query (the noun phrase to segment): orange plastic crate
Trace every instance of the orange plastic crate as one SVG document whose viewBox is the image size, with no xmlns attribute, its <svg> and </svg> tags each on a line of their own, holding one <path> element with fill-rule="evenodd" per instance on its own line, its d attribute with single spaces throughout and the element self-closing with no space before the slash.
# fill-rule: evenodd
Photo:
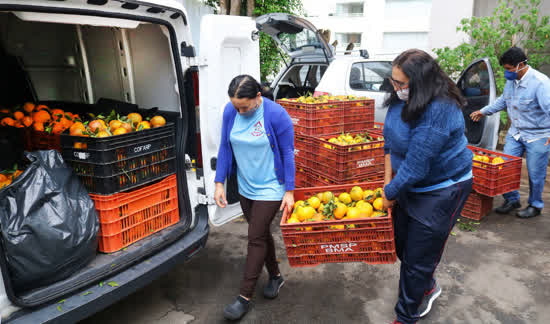
<svg viewBox="0 0 550 324">
<path fill-rule="evenodd" d="M 294 126 L 295 134 L 311 135 L 322 135 L 336 133 L 358 131 L 362 131 L 373 128 L 374 122 L 374 99 L 360 99 L 362 100 L 330 101 L 323 103 L 309 104 L 286 100 L 278 100 L 277 102 L 287 110 L 293 122 Z"/>
<path fill-rule="evenodd" d="M 383 172 L 385 160 L 384 155 L 384 140 L 379 140 L 365 143 L 342 146 L 328 142 L 328 138 L 332 136 L 337 136 L 341 134 L 331 134 L 321 137 L 311 137 L 310 154 L 305 156 L 307 167 L 335 183 L 342 183 L 371 175 L 378 172 Z M 382 137 L 382 134 L 376 131 L 368 130 L 369 134 L 374 137 Z"/>
<path fill-rule="evenodd" d="M 480 220 L 491 212 L 493 205 L 493 197 L 488 197 L 472 191 L 469 196 L 465 204 L 460 216 L 475 220 Z"/>
<path fill-rule="evenodd" d="M 498 164 L 495 164 L 478 161 L 473 161 L 473 189 L 479 193 L 489 197 L 493 197 L 516 190 L 520 189 L 522 162 L 522 158 L 471 146 L 467 146 L 475 155 L 484 155 L 489 156 L 491 160 L 497 157 L 501 158 L 506 162 Z"/>
<path fill-rule="evenodd" d="M 90 195 L 95 204 L 100 223 L 99 238 L 99 251 L 109 253 L 117 251 L 135 242 L 178 222 L 179 216 L 177 185 L 176 175 L 171 175 L 160 182 L 131 191 L 107 196 L 99 195 Z"/>
<path fill-rule="evenodd" d="M 280 224 L 284 242 L 290 266 L 297 267 L 313 266 L 323 263 L 348 262 L 362 262 L 372 264 L 394 263 L 396 259 L 393 225 L 390 209 L 387 216 L 382 217 L 347 220 L 335 220 L 323 222 L 311 222 L 296 224 L 286 224 L 287 220 L 290 216 L 289 212 L 285 212 Z M 303 200 L 319 192 L 330 191 L 337 195 L 345 191 L 349 191 L 353 186 L 358 185 L 364 189 L 374 189 L 383 186 L 383 182 L 371 182 L 365 183 L 295 189 L 294 194 L 295 200 Z M 344 225 L 345 229 L 331 229 L 331 226 Z M 309 226 L 312 230 L 304 230 Z M 355 225 L 352 229 L 350 225 Z"/>
</svg>

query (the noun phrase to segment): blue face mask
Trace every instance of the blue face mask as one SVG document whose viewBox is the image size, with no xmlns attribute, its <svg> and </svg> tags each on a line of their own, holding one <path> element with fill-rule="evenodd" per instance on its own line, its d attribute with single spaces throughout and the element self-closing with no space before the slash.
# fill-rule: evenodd
<svg viewBox="0 0 550 324">
<path fill-rule="evenodd" d="M 510 81 L 517 80 L 518 76 L 518 72 L 528 67 L 526 66 L 520 70 L 518 70 L 519 66 L 517 68 L 516 66 L 516 71 L 510 71 L 506 70 L 504 71 L 504 75 L 505 79 L 510 80 Z M 527 61 L 524 61 L 521 63 L 525 62 Z"/>
<path fill-rule="evenodd" d="M 505 79 L 512 81 L 517 79 L 518 77 L 518 73 L 514 71 L 514 72 L 506 70 L 505 69 L 504 74 Z"/>
</svg>

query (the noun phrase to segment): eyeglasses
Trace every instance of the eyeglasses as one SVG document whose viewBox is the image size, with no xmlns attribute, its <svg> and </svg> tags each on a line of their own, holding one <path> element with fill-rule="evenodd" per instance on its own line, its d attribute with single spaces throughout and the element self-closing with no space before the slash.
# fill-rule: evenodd
<svg viewBox="0 0 550 324">
<path fill-rule="evenodd" d="M 399 89 L 404 89 L 402 88 L 406 86 L 410 83 L 408 82 L 404 82 L 393 79 L 390 75 L 389 79 L 393 86 Z"/>
</svg>

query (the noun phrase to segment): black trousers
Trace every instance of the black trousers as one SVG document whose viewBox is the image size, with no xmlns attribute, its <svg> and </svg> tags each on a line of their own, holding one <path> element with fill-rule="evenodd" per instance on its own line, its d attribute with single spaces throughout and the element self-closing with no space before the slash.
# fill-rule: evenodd
<svg viewBox="0 0 550 324">
<path fill-rule="evenodd" d="M 397 257 L 401 260 L 398 302 L 395 309 L 398 321 L 407 324 L 415 323 L 419 319 L 418 308 L 427 291 L 431 290 L 435 284 L 434 273 L 442 256 L 447 239 L 458 218 L 472 188 L 472 179 L 442 189 L 423 193 L 413 193 L 409 192 L 398 197 L 396 206 L 393 210 Z"/>
<path fill-rule="evenodd" d="M 270 229 L 270 225 L 278 211 L 281 205 L 281 201 L 267 201 L 251 200 L 240 195 L 240 202 L 245 218 L 248 223 L 248 247 L 244 277 L 241 285 L 240 294 L 248 298 L 252 297 L 258 279 L 261 273 L 263 266 L 265 265 L 270 276 L 274 276 L 280 273 L 277 261 L 274 241 Z"/>
</svg>

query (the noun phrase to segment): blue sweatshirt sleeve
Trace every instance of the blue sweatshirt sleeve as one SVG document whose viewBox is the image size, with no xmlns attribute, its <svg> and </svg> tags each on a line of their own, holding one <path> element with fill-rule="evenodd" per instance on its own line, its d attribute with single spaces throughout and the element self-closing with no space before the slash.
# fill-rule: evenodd
<svg viewBox="0 0 550 324">
<path fill-rule="evenodd" d="M 282 109 L 278 119 L 280 123 L 277 128 L 276 133 L 284 171 L 285 191 L 295 190 L 295 167 L 294 144 L 294 133 L 292 121 L 286 110 Z"/>
<path fill-rule="evenodd" d="M 233 158 L 229 142 L 228 135 L 228 124 L 230 117 L 230 113 L 232 108 L 229 103 L 225 108 L 222 122 L 221 139 L 217 158 L 216 167 L 216 171 L 215 182 L 224 183 L 226 179 L 230 172 L 231 164 Z"/>
<path fill-rule="evenodd" d="M 440 106 L 428 108 L 419 121 L 417 126 L 411 130 L 411 138 L 409 144 L 409 148 L 403 161 L 396 175 L 389 184 L 385 186 L 384 191 L 387 199 L 392 200 L 396 198 L 400 192 L 412 186 L 426 177 L 430 170 L 430 160 L 436 157 L 450 137 L 450 129 L 448 125 L 445 121 L 448 117 L 444 111 L 453 107 L 444 107 Z"/>
</svg>

